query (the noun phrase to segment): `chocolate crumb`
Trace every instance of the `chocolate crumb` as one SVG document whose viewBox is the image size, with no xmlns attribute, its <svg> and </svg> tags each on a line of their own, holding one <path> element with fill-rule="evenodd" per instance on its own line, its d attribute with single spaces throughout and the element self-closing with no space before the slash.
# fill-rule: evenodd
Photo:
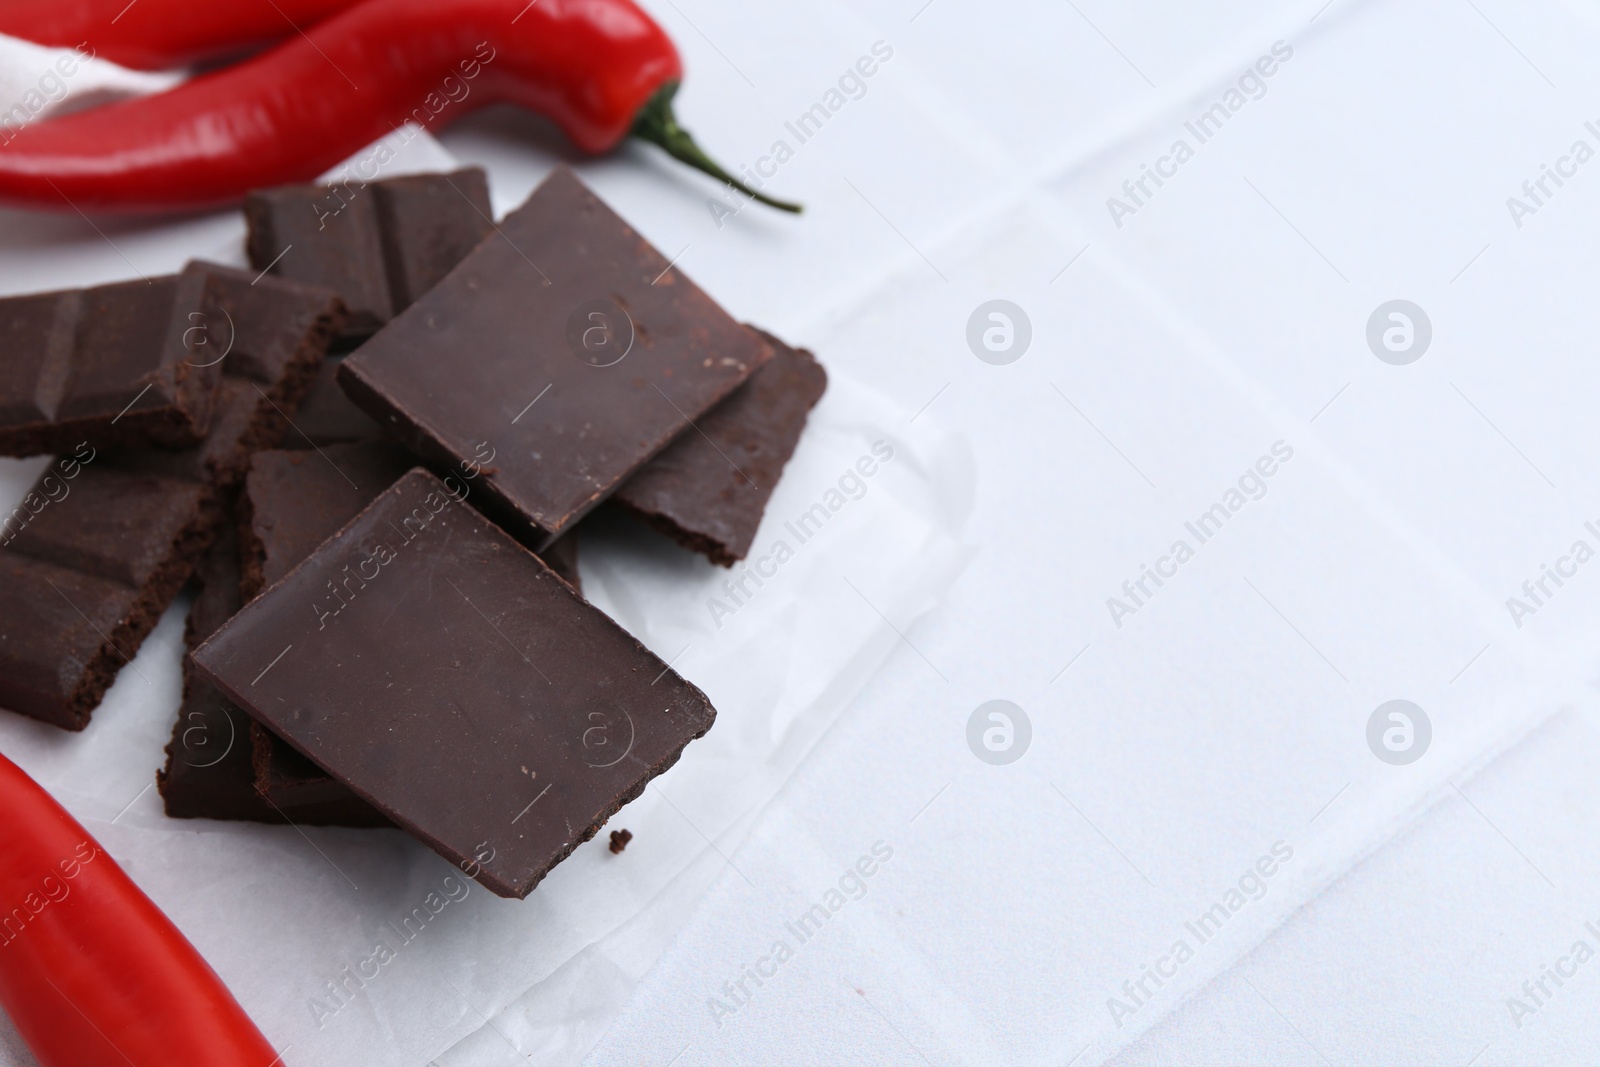
<svg viewBox="0 0 1600 1067">
<path fill-rule="evenodd" d="M 610 832 L 610 842 L 609 849 L 614 854 L 621 854 L 632 839 L 633 835 L 629 830 L 623 829 Z"/>
</svg>

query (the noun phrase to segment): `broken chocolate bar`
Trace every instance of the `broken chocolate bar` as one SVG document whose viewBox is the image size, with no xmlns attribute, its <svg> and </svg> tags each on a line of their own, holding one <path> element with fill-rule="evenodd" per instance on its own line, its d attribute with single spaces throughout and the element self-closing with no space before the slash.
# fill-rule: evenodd
<svg viewBox="0 0 1600 1067">
<path fill-rule="evenodd" d="M 774 348 L 776 355 L 740 388 L 655 457 L 616 492 L 613 500 L 688 548 L 725 567 L 746 557 L 782 470 L 795 449 L 809 413 L 826 389 L 827 375 L 809 351 L 788 346 L 764 331 L 758 331 Z"/>
<path fill-rule="evenodd" d="M 369 335 L 440 281 L 494 227 L 486 176 L 482 169 L 472 168 L 445 174 L 411 175 L 369 183 L 288 186 L 252 193 L 246 201 L 247 249 L 253 267 L 288 279 L 333 289 L 352 310 L 345 328 L 347 335 Z"/>
<path fill-rule="evenodd" d="M 192 654 L 196 666 L 234 701 L 407 830 L 501 896 L 524 897 L 550 869 L 679 758 L 685 744 L 709 730 L 716 714 L 704 695 L 573 591 L 536 557 L 451 494 L 445 483 L 419 468 L 406 475 L 291 573 L 249 604 Z"/>
<path fill-rule="evenodd" d="M 352 399 L 409 448 L 442 471 L 465 470 L 486 443 L 498 458 L 483 469 L 480 506 L 535 550 L 547 546 L 772 356 L 771 345 L 732 319 L 564 168 L 559 168 L 446 278 L 345 360 L 338 379 Z"/>
<path fill-rule="evenodd" d="M 97 448 L 154 446 L 185 447 L 198 443 L 209 429 L 219 376 L 221 337 L 213 338 L 207 312 L 208 270 L 192 263 L 182 274 L 76 290 L 17 296 L 0 300 L 0 429 L 0 455 L 27 456 L 69 451 L 91 436 Z"/>
<path fill-rule="evenodd" d="M 397 446 L 378 442 L 333 446 L 313 451 L 268 450 L 254 454 L 240 507 L 241 558 L 243 562 L 241 593 L 247 602 L 284 576 L 416 463 L 412 457 Z"/>
<path fill-rule="evenodd" d="M 212 428 L 204 443 L 186 451 L 102 452 L 92 440 L 51 467 L 10 515 L 0 516 L 0 707 L 70 729 L 81 730 L 122 666 L 129 662 L 213 539 L 225 496 L 242 473 L 251 450 L 275 439 L 313 376 L 341 311 L 330 292 L 266 278 L 252 286 L 250 274 L 207 266 L 216 287 L 209 317 L 233 324 Z"/>
<path fill-rule="evenodd" d="M 90 452 L 73 478 L 59 480 L 60 492 L 51 499 L 48 474 L 30 494 L 43 504 L 0 552 L 0 706 L 72 730 L 81 730 L 120 669 L 130 660 L 213 537 L 217 517 L 214 495 L 208 483 L 165 476 L 136 461 Z"/>
<path fill-rule="evenodd" d="M 282 823 L 282 819 L 255 790 L 248 717 L 195 672 L 186 656 L 183 667 L 183 699 L 171 740 L 166 747 L 167 762 L 156 778 L 167 816 L 177 818 L 206 818 Z M 186 620 L 185 645 L 192 651 L 240 607 L 238 550 L 233 530 L 225 525 L 195 573 L 202 586 Z"/>
</svg>

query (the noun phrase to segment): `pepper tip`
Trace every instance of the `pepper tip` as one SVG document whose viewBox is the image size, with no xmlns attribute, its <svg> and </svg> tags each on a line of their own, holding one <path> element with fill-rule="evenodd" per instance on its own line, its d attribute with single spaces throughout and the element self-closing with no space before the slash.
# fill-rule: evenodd
<svg viewBox="0 0 1600 1067">
<path fill-rule="evenodd" d="M 677 82 L 668 82 L 655 92 L 637 114 L 631 131 L 632 135 L 659 146 L 675 159 L 729 185 L 753 199 L 770 207 L 797 215 L 803 213 L 803 205 L 777 199 L 759 192 L 729 173 L 706 154 L 687 131 L 679 125 L 672 107 L 672 100 L 679 86 Z"/>
</svg>

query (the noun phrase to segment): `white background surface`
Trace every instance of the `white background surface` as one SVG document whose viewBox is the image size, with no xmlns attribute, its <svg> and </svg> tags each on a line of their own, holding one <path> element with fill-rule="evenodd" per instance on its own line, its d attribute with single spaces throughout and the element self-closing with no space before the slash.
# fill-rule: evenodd
<svg viewBox="0 0 1600 1067">
<path fill-rule="evenodd" d="M 752 163 L 877 40 L 895 54 L 771 182 L 809 207 L 800 221 L 749 208 L 719 229 L 704 200 L 713 188 L 642 146 L 581 168 L 598 192 L 733 312 L 815 349 L 834 375 L 891 398 L 871 422 L 934 427 L 965 441 L 921 470 L 974 554 L 938 607 L 920 618 L 908 602 L 887 660 L 765 810 L 717 834 L 727 856 L 699 852 L 705 878 L 679 880 L 528 992 L 510 988 L 441 1062 L 746 1063 L 1539 1064 L 1599 1059 L 1600 964 L 1591 960 L 1518 1026 L 1506 1004 L 1599 922 L 1593 683 L 1600 623 L 1600 562 L 1584 568 L 1518 628 L 1504 603 L 1597 521 L 1594 239 L 1600 231 L 1600 160 L 1583 167 L 1518 227 L 1505 202 L 1600 122 L 1594 5 L 1463 0 L 1339 0 L 1298 4 L 880 2 L 763 9 L 693 0 L 649 5 L 686 53 L 680 116 L 723 159 Z M 541 123 L 494 112 L 444 133 L 455 157 L 489 166 L 497 210 L 512 208 L 565 152 Z M 1294 456 L 1138 613 L 1115 625 L 1105 603 L 1281 440 Z M 1281 39 L 1294 55 L 1119 228 L 1105 206 L 1214 102 Z M 1295 856 L 1120 1027 L 1107 1005 L 1280 840 Z M 7 267 L 58 285 L 91 256 L 109 278 L 128 270 L 81 221 L 6 218 Z M 966 746 L 968 715 L 995 697 L 1017 702 L 1033 722 L 1029 751 L 1008 767 L 984 764 Z M 1431 348 L 1408 367 L 1380 362 L 1364 337 L 1372 310 L 1395 297 L 1415 301 L 1432 320 Z M 1418 762 L 1393 768 L 1367 750 L 1367 717 L 1395 697 L 1426 708 L 1435 737 Z M 1026 309 L 1034 340 L 1017 363 L 991 367 L 966 347 L 968 315 L 994 297 Z M 894 854 L 809 942 L 785 929 L 880 840 Z M 737 1001 L 723 990 L 782 938 L 794 956 Z M 146 231 L 119 224 L 105 234 L 136 260 Z"/>
</svg>

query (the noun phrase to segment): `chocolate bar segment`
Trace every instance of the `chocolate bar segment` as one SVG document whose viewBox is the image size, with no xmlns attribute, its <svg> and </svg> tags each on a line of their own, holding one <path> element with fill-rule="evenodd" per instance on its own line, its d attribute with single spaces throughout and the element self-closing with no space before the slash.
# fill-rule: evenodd
<svg viewBox="0 0 1600 1067">
<path fill-rule="evenodd" d="M 488 446 L 496 457 L 484 465 L 482 506 L 530 547 L 542 548 L 574 523 L 771 357 L 771 346 L 731 318 L 567 171 L 559 168 L 448 276 L 342 363 L 338 379 L 352 399 L 413 451 L 441 470 L 465 470 Z"/>
<path fill-rule="evenodd" d="M 153 473 L 135 459 L 114 459 L 107 455 L 88 455 L 78 475 L 63 486 L 0 551 L 0 706 L 71 730 L 81 730 L 122 666 L 128 662 L 183 584 L 214 534 L 217 516 L 214 495 L 207 484 Z M 48 491 L 43 478 L 30 496 Z"/>
<path fill-rule="evenodd" d="M 486 176 L 480 168 L 469 168 L 446 174 L 411 175 L 369 183 L 350 181 L 333 185 L 296 185 L 255 192 L 246 200 L 247 250 L 253 267 L 291 280 L 327 287 L 340 294 L 352 311 L 345 327 L 347 335 L 366 335 L 378 329 L 443 278 L 494 227 Z"/>
<path fill-rule="evenodd" d="M 183 699 L 171 740 L 166 747 L 167 763 L 156 779 L 168 817 L 203 818 L 281 823 L 284 819 L 255 791 L 249 717 L 196 673 L 186 656 L 183 665 Z M 237 540 L 232 529 L 225 525 L 195 573 L 202 587 L 186 619 L 185 644 L 191 651 L 241 607 Z"/>
<path fill-rule="evenodd" d="M 265 450 L 254 455 L 241 502 L 242 596 L 248 601 L 279 580 L 415 464 L 414 459 L 395 445 L 377 443 L 334 445 L 312 451 Z"/>
<path fill-rule="evenodd" d="M 220 341 L 209 336 L 208 271 L 193 264 L 181 274 L 97 287 L 0 299 L 0 455 L 23 456 L 69 451 L 91 436 L 97 448 L 156 446 L 181 447 L 196 445 L 209 429 L 218 380 Z"/>
<path fill-rule="evenodd" d="M 792 348 L 764 331 L 758 331 L 775 349 L 774 359 L 750 376 L 749 381 L 666 448 L 618 490 L 613 500 L 688 548 L 725 567 L 746 557 L 781 472 L 795 449 L 809 413 L 826 389 L 827 375 L 809 351 Z"/>
<path fill-rule="evenodd" d="M 82 728 L 123 665 L 128 663 L 212 541 L 226 497 L 253 450 L 282 432 L 290 412 L 313 377 L 338 318 L 340 305 L 330 292 L 267 279 L 254 286 L 246 273 L 207 267 L 214 288 L 208 314 L 238 327 L 230 355 L 223 359 L 218 409 L 205 442 L 187 451 L 105 452 L 87 442 L 51 467 L 10 515 L 0 516 L 0 706 L 74 731 Z"/>
<path fill-rule="evenodd" d="M 683 746 L 709 729 L 716 714 L 704 695 L 574 592 L 538 559 L 450 493 L 444 481 L 414 469 L 288 575 L 243 609 L 192 655 L 197 668 L 255 717 L 403 827 L 502 896 L 524 897 L 553 866 L 680 757 Z"/>
</svg>

